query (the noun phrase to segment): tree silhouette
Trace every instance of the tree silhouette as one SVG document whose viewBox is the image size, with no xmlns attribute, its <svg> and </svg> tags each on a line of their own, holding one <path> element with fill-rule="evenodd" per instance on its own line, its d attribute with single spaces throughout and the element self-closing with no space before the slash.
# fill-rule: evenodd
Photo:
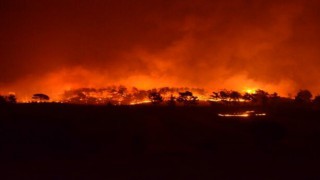
<svg viewBox="0 0 320 180">
<path fill-rule="evenodd" d="M 295 98 L 295 101 L 298 103 L 309 103 L 311 102 L 312 94 L 309 90 L 300 90 L 297 94 Z"/>
<path fill-rule="evenodd" d="M 278 95 L 279 94 L 275 92 L 269 95 L 270 104 L 271 103 L 273 105 L 278 105 L 281 101 L 281 97 Z"/>
<path fill-rule="evenodd" d="M 274 93 L 269 95 L 270 99 L 272 99 L 276 100 L 280 99 L 280 95 L 279 97 L 278 93 L 274 92 Z"/>
<path fill-rule="evenodd" d="M 223 90 L 219 91 L 219 96 L 221 99 L 221 101 L 225 102 L 229 101 L 230 97 L 230 92 L 226 90 Z"/>
<path fill-rule="evenodd" d="M 254 99 L 253 95 L 249 93 L 245 93 L 242 97 L 244 100 L 250 102 L 254 100 Z"/>
<path fill-rule="evenodd" d="M 139 90 L 135 91 L 132 95 L 133 95 L 133 99 L 136 101 L 142 101 L 146 99 L 146 97 L 147 99 L 149 94 L 148 91 L 144 90 Z"/>
<path fill-rule="evenodd" d="M 168 87 L 162 87 L 164 88 L 160 88 L 159 93 L 165 96 L 169 93 L 173 93 L 173 90 Z"/>
<path fill-rule="evenodd" d="M 123 99 L 121 103 L 122 104 L 127 104 L 127 105 L 131 103 L 134 99 L 132 94 L 127 94 Z M 113 100 L 112 102 L 112 97 L 111 100 L 109 98 L 108 103 L 117 104 L 116 101 Z"/>
<path fill-rule="evenodd" d="M 149 97 L 149 98 L 153 104 L 161 104 L 159 103 L 163 102 L 163 98 L 160 93 L 156 92 L 151 92 L 148 97 Z"/>
<path fill-rule="evenodd" d="M 220 96 L 219 92 L 212 92 L 212 95 L 209 96 L 214 100 L 217 101 L 221 99 Z"/>
<path fill-rule="evenodd" d="M 11 94 L 7 97 L 7 102 L 11 104 L 16 104 L 17 103 L 17 99 L 15 95 Z"/>
<path fill-rule="evenodd" d="M 45 102 L 50 100 L 49 96 L 44 94 L 34 94 L 32 97 L 33 100 L 40 102 Z"/>
<path fill-rule="evenodd" d="M 229 96 L 232 101 L 239 102 L 240 98 L 241 98 L 241 94 L 239 92 L 235 91 L 231 91 Z"/>
<path fill-rule="evenodd" d="M 265 106 L 268 102 L 269 97 L 267 96 L 269 96 L 268 92 L 264 91 L 265 90 L 258 89 L 253 95 L 254 98 L 253 101 L 261 105 Z"/>
<path fill-rule="evenodd" d="M 240 100 L 240 98 L 243 96 L 237 91 L 231 91 L 229 95 L 230 100 L 232 101 L 233 105 L 235 105 L 235 106 L 239 104 Z"/>
<path fill-rule="evenodd" d="M 221 90 L 220 92 L 219 90 L 219 95 L 221 102 L 228 106 L 230 103 L 230 91 L 226 90 Z"/>
<path fill-rule="evenodd" d="M 175 106 L 176 102 L 176 97 L 171 94 L 171 95 L 168 101 L 167 102 L 168 105 L 171 106 Z"/>
<path fill-rule="evenodd" d="M 193 93 L 189 91 L 185 91 L 187 92 L 179 92 L 179 97 L 177 99 L 178 102 L 183 103 L 186 105 L 192 105 L 197 104 L 198 98 L 199 97 L 193 96 Z"/>
<path fill-rule="evenodd" d="M 119 93 L 122 97 L 126 96 L 126 95 L 128 91 L 126 87 L 121 85 L 118 87 L 118 95 Z"/>
</svg>

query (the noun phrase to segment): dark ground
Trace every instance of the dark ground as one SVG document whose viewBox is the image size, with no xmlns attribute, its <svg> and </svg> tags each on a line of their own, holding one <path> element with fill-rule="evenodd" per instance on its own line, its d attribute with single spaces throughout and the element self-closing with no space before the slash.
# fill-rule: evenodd
<svg viewBox="0 0 320 180">
<path fill-rule="evenodd" d="M 1 169 L 0 179 L 135 179 L 139 180 L 148 179 L 152 180 L 161 179 L 303 179 L 320 179 L 320 111 L 301 109 L 288 109 L 280 108 L 267 110 L 268 117 L 255 117 L 244 119 L 218 117 L 219 108 L 209 107 L 174 107 L 176 108 L 145 106 L 123 107 L 91 106 L 82 106 L 55 104 L 22 104 L 10 106 L 0 107 L 0 157 Z"/>
</svg>

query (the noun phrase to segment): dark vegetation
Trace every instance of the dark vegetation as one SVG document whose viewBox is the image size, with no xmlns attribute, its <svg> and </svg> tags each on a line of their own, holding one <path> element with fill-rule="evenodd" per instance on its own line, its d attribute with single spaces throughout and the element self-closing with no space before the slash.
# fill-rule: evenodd
<svg viewBox="0 0 320 180">
<path fill-rule="evenodd" d="M 33 100 L 37 102 L 46 102 L 50 100 L 49 96 L 45 94 L 39 94 L 41 93 L 37 94 L 34 94 L 32 97 Z"/>
<path fill-rule="evenodd" d="M 4 96 L 0 95 L 0 106 L 2 105 L 11 104 L 15 104 L 17 103 L 17 99 L 15 95 L 11 94 L 10 95 Z"/>
</svg>

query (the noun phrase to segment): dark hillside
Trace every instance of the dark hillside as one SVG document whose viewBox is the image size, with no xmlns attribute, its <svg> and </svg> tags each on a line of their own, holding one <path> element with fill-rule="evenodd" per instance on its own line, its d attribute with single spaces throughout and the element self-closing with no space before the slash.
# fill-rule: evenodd
<svg viewBox="0 0 320 180">
<path fill-rule="evenodd" d="M 234 118 L 217 117 L 221 111 L 231 111 L 231 109 L 221 109 L 210 107 L 172 107 L 150 106 L 82 106 L 58 104 L 19 104 L 0 107 L 1 118 L 0 122 L 1 162 L 3 179 L 170 179 L 306 179 L 320 177 L 317 167 L 320 159 L 320 112 L 315 110 L 289 109 L 268 109 L 266 117 Z"/>
</svg>

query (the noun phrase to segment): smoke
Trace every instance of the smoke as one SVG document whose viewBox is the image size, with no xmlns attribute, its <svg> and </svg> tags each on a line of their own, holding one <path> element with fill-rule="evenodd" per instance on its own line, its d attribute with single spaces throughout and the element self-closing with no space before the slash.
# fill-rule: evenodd
<svg viewBox="0 0 320 180">
<path fill-rule="evenodd" d="M 246 89 L 260 88 L 271 92 L 275 91 L 285 96 L 300 89 L 309 89 L 315 93 L 320 93 L 319 83 L 320 45 L 319 1 L 313 0 L 308 1 L 298 0 L 287 1 L 245 0 L 217 1 L 202 0 L 170 1 L 157 0 L 153 1 L 142 0 L 138 1 L 95 1 L 38 1 L 6 0 L 1 2 L 0 21 L 4 28 L 0 28 L 0 57 L 1 61 L 0 72 L 0 89 L 2 93 L 13 91 L 22 97 L 41 92 L 57 97 L 65 90 L 84 87 L 100 88 L 112 85 L 122 85 L 148 89 L 166 86 L 204 88 L 211 90 L 227 88 L 242 91 Z"/>
</svg>

